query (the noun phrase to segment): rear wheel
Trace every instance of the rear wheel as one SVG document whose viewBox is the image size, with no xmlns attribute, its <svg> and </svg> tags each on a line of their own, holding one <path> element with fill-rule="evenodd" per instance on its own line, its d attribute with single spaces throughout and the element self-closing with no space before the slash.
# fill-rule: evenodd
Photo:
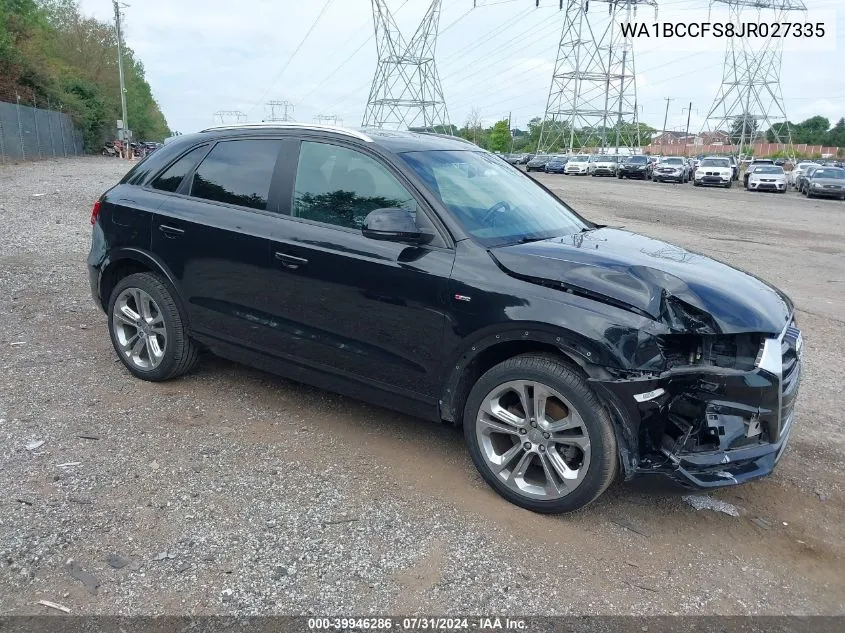
<svg viewBox="0 0 845 633">
<path fill-rule="evenodd" d="M 464 434 L 473 462 L 486 482 L 510 502 L 535 512 L 560 513 L 576 510 L 592 502 L 609 486 L 617 471 L 617 446 L 611 420 L 606 410 L 584 380 L 575 371 L 553 356 L 526 354 L 509 359 L 487 371 L 472 388 L 464 412 Z"/>
<path fill-rule="evenodd" d="M 122 279 L 113 289 L 108 306 L 109 328 L 112 343 L 119 358 L 126 368 L 136 377 L 150 381 L 162 381 L 184 374 L 195 366 L 198 356 L 196 347 L 189 337 L 183 318 L 175 301 L 169 284 L 160 276 L 150 273 L 137 273 Z"/>
</svg>

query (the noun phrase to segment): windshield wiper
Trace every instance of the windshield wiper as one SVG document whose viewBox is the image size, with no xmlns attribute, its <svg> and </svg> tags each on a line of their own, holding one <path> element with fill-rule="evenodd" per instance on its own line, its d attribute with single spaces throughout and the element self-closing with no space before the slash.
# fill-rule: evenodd
<svg viewBox="0 0 845 633">
<path fill-rule="evenodd" d="M 552 239 L 549 237 L 539 237 L 521 236 L 517 242 L 519 244 L 521 244 Z"/>
</svg>

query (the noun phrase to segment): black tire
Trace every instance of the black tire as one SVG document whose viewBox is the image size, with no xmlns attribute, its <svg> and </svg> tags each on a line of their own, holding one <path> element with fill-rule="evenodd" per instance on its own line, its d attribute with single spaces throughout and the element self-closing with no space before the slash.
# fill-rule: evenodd
<svg viewBox="0 0 845 633">
<path fill-rule="evenodd" d="M 591 503 L 605 491 L 615 478 L 618 468 L 618 449 L 612 421 L 605 407 L 579 374 L 555 356 L 540 354 L 524 354 L 509 359 L 493 367 L 480 377 L 473 387 L 466 402 L 463 419 L 464 435 L 472 460 L 484 480 L 503 497 L 516 505 L 538 513 L 555 514 L 575 511 Z M 590 440 L 590 461 L 583 481 L 561 499 L 541 500 L 517 493 L 506 485 L 490 468 L 481 452 L 476 434 L 478 412 L 485 396 L 499 385 L 514 380 L 529 380 L 543 383 L 556 390 L 573 405 L 582 418 Z"/>
<path fill-rule="evenodd" d="M 700 187 L 701 185 L 701 183 L 697 181 L 694 181 L 693 184 L 696 187 Z"/>
<path fill-rule="evenodd" d="M 732 181 L 729 180 L 726 186 L 726 188 L 732 188 Z"/>
<path fill-rule="evenodd" d="M 144 380 L 156 382 L 168 380 L 186 373 L 195 367 L 198 359 L 198 348 L 190 338 L 185 324 L 185 320 L 173 296 L 175 292 L 165 278 L 153 273 L 137 273 L 128 276 L 118 282 L 111 294 L 108 305 L 109 331 L 111 340 L 118 357 L 127 369 L 136 377 Z M 158 365 L 151 369 L 143 370 L 134 364 L 122 353 L 116 337 L 115 329 L 112 325 L 115 303 L 120 295 L 129 288 L 137 288 L 148 294 L 156 303 L 161 315 L 166 334 L 166 341 L 163 358 Z"/>
</svg>

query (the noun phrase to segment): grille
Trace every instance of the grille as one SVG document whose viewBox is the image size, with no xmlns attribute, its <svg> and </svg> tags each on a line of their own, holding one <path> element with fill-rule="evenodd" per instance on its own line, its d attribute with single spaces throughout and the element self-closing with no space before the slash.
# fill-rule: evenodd
<svg viewBox="0 0 845 633">
<path fill-rule="evenodd" d="M 801 334 L 794 321 L 785 329 L 781 342 L 782 373 L 781 384 L 781 425 L 784 429 L 790 422 L 794 408 L 800 375 L 800 349 Z"/>
</svg>

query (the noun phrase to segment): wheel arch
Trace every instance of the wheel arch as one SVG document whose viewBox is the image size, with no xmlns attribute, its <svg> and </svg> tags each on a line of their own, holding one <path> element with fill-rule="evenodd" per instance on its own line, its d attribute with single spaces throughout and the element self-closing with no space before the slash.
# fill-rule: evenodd
<svg viewBox="0 0 845 633">
<path fill-rule="evenodd" d="M 182 297 L 178 281 L 163 261 L 151 253 L 137 249 L 123 248 L 112 251 L 105 259 L 100 269 L 99 291 L 101 307 L 108 312 L 108 302 L 114 287 L 125 277 L 132 274 L 144 272 L 150 272 L 158 274 L 164 277 L 173 290 L 173 297 L 179 308 L 187 325 L 188 315 Z"/>
<path fill-rule="evenodd" d="M 519 327 L 484 333 L 463 343 L 452 356 L 445 372 L 446 378 L 441 388 L 440 413 L 442 419 L 451 422 L 459 421 L 470 390 L 480 376 L 493 366 L 507 359 L 520 354 L 535 352 L 555 355 L 579 372 L 586 379 L 609 379 L 608 371 L 592 360 L 600 356 L 600 351 L 592 348 L 588 341 L 574 333 L 559 329 L 552 331 L 539 325 L 526 324 Z"/>
</svg>

